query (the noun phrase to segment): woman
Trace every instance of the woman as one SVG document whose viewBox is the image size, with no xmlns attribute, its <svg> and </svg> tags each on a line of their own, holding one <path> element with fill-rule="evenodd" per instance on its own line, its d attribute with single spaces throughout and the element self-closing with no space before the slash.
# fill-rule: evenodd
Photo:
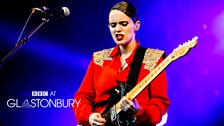
<svg viewBox="0 0 224 126">
<path fill-rule="evenodd" d="M 112 37 L 116 44 L 116 47 L 96 52 L 94 54 L 82 83 L 75 95 L 75 99 L 81 99 L 79 106 L 74 108 L 76 118 L 79 125 L 129 125 L 148 125 L 153 126 L 160 122 L 162 117 L 167 111 L 170 103 L 169 99 L 167 95 L 167 83 L 165 71 L 161 73 L 133 100 L 127 97 L 122 97 L 119 108 L 122 110 L 121 115 L 117 115 L 115 119 L 110 114 L 110 119 L 107 118 L 102 114 L 108 104 L 108 101 L 111 97 L 111 90 L 120 85 L 120 82 L 127 82 L 128 76 L 135 53 L 140 44 L 135 38 L 136 34 L 140 27 L 140 23 L 137 12 L 134 6 L 129 2 L 122 1 L 114 5 L 111 9 L 109 16 L 109 27 Z M 163 60 L 164 52 L 160 50 L 157 50 L 148 48 L 145 53 L 143 61 L 141 65 L 140 72 L 138 77 L 137 84 L 147 75 Z M 113 123 L 108 124 L 110 120 Z"/>
</svg>

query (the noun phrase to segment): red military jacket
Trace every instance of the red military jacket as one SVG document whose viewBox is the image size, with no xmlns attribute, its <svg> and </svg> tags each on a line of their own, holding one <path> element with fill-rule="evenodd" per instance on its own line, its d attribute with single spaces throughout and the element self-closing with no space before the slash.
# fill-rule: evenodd
<svg viewBox="0 0 224 126">
<path fill-rule="evenodd" d="M 122 82 L 126 82 L 132 61 L 137 48 L 140 44 L 138 43 L 131 55 L 126 59 L 128 66 L 124 70 L 120 71 L 121 66 L 119 48 L 118 46 L 109 49 L 105 49 L 101 51 L 95 52 L 91 61 L 88 67 L 88 69 L 82 82 L 78 90 L 75 94 L 75 99 L 80 100 L 79 106 L 74 106 L 74 110 L 76 118 L 78 124 L 86 126 L 89 125 L 88 120 L 90 115 L 93 111 L 92 105 L 95 103 L 99 103 L 108 100 L 110 96 L 110 91 L 118 85 L 117 81 Z M 170 101 L 167 94 L 168 87 L 165 70 L 163 71 L 139 94 L 136 98 L 141 108 L 136 115 L 136 123 L 142 123 L 155 124 L 159 123 L 163 115 L 167 112 Z M 137 84 L 146 76 L 163 60 L 162 56 L 165 52 L 157 49 L 152 49 L 148 48 L 145 53 L 137 83 Z"/>
</svg>

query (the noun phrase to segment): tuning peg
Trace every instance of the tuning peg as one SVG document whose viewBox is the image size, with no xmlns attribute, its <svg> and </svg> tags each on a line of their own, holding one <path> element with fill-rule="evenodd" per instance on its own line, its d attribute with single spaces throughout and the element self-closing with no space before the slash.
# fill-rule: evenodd
<svg viewBox="0 0 224 126">
<path fill-rule="evenodd" d="M 192 39 L 197 40 L 198 38 L 198 36 L 196 36 Z"/>
</svg>

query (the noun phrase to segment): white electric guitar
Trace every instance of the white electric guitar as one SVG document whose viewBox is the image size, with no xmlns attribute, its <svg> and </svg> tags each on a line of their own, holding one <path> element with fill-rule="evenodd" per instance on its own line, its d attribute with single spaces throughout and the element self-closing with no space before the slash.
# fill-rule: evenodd
<svg viewBox="0 0 224 126">
<path fill-rule="evenodd" d="M 168 56 L 152 71 L 140 82 L 131 90 L 125 95 L 125 97 L 132 100 L 152 82 L 154 78 L 156 78 L 159 74 L 160 73 L 172 62 L 181 57 L 185 55 L 189 52 L 191 48 L 195 47 L 197 44 L 198 37 L 195 37 L 191 39 L 193 40 L 189 40 L 181 45 L 180 45 L 175 49 L 174 49 L 172 53 Z M 108 109 L 105 109 L 103 113 L 102 112 L 102 117 L 106 118 L 106 120 L 110 120 L 112 122 L 115 120 L 111 120 L 111 111 L 116 112 L 113 114 L 119 114 L 121 111 L 120 104 L 121 106 L 121 100 L 114 104 L 112 105 L 114 106 L 107 106 Z"/>
</svg>

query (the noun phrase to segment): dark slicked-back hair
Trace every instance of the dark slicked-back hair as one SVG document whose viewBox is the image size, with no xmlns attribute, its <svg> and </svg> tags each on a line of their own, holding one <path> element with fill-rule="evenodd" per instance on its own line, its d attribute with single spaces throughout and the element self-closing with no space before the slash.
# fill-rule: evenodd
<svg viewBox="0 0 224 126">
<path fill-rule="evenodd" d="M 127 1 L 122 1 L 117 3 L 110 9 L 113 10 L 118 10 L 122 12 L 132 19 L 134 23 L 135 23 L 139 20 L 137 11 L 133 4 Z"/>
</svg>

